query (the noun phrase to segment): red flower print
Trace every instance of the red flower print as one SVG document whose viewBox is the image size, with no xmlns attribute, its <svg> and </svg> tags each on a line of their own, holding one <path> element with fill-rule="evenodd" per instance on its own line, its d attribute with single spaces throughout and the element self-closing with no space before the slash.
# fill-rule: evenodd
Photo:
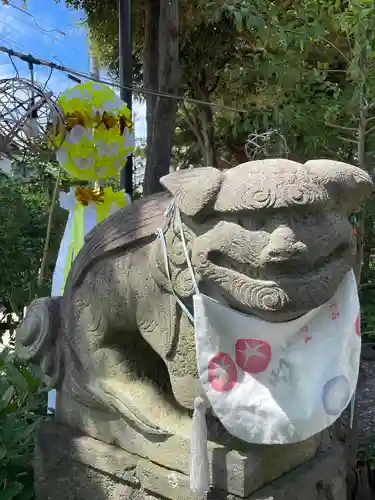
<svg viewBox="0 0 375 500">
<path fill-rule="evenodd" d="M 356 335 L 360 337 L 361 335 L 361 330 L 360 317 L 360 313 L 359 311 L 357 318 L 355 322 L 355 331 Z"/>
<path fill-rule="evenodd" d="M 218 352 L 212 357 L 208 363 L 208 377 L 211 387 L 215 390 L 219 392 L 224 392 L 229 391 L 236 385 L 237 379 L 237 369 L 235 364 L 233 360 L 229 354 L 222 352 Z"/>
<path fill-rule="evenodd" d="M 336 320 L 339 316 L 340 315 L 338 305 L 335 303 L 334 303 L 330 305 L 331 310 L 331 314 L 332 320 Z"/>
<path fill-rule="evenodd" d="M 359 232 L 357 228 L 355 226 L 353 230 L 353 235 L 356 236 L 358 236 Z"/>
<path fill-rule="evenodd" d="M 235 348 L 237 365 L 243 370 L 248 373 L 260 373 L 266 370 L 271 360 L 271 346 L 265 341 L 250 338 L 248 339 L 238 339 Z"/>
<path fill-rule="evenodd" d="M 308 334 L 308 326 L 304 325 L 300 330 L 300 333 L 305 335 L 305 344 L 307 344 L 311 339 L 312 341 L 312 336 Z"/>
</svg>

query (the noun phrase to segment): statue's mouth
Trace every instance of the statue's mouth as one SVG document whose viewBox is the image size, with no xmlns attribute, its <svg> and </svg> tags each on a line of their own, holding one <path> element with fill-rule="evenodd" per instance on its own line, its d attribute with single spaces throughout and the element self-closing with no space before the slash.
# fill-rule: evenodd
<svg viewBox="0 0 375 500">
<path fill-rule="evenodd" d="M 241 311 L 261 315 L 266 314 L 272 320 L 284 320 L 296 317 L 326 302 L 332 297 L 345 275 L 352 268 L 352 253 L 350 243 L 338 245 L 329 255 L 317 258 L 313 263 L 304 262 L 293 257 L 289 259 L 272 260 L 264 266 L 255 268 L 248 264 L 239 262 L 217 251 L 208 252 L 206 262 L 199 270 L 203 279 L 207 279 L 219 289 L 230 306 Z"/>
<path fill-rule="evenodd" d="M 314 260 L 308 260 L 297 255 L 273 257 L 266 263 L 257 267 L 245 262 L 240 262 L 221 252 L 215 250 L 207 253 L 207 260 L 217 267 L 224 268 L 229 272 L 234 271 L 246 277 L 254 279 L 278 281 L 279 280 L 293 279 L 296 276 L 304 276 L 308 275 L 312 272 L 317 273 L 322 269 L 339 260 L 351 258 L 352 252 L 351 245 L 348 243 L 342 243 L 327 255 L 321 256 Z"/>
</svg>

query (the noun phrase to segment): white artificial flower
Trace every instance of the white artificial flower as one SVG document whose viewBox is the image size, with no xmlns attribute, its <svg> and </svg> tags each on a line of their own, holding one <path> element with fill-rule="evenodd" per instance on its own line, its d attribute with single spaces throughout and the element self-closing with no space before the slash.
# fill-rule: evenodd
<svg viewBox="0 0 375 500">
<path fill-rule="evenodd" d="M 61 166 L 63 166 L 67 164 L 69 160 L 69 155 L 64 145 L 59 149 L 57 150 L 56 155 L 57 160 Z"/>
<path fill-rule="evenodd" d="M 109 112 L 113 111 L 117 111 L 119 107 L 117 103 L 112 100 L 107 99 L 102 105 L 102 109 L 105 111 Z"/>
<path fill-rule="evenodd" d="M 92 140 L 93 136 L 93 130 L 91 129 L 87 129 L 84 127 L 80 125 L 75 125 L 71 130 L 66 139 L 67 142 L 71 144 L 75 144 L 79 143 L 82 139 L 87 139 L 88 141 Z"/>
<path fill-rule="evenodd" d="M 106 87 L 102 84 L 98 82 L 94 82 L 92 86 L 92 89 L 95 91 L 99 91 L 99 92 L 103 91 L 104 90 L 102 89 Z"/>
<path fill-rule="evenodd" d="M 108 168 L 107 166 L 103 167 L 97 167 L 96 165 L 95 169 L 96 175 L 99 177 L 106 177 L 107 175 Z"/>
<path fill-rule="evenodd" d="M 112 202 L 110 206 L 109 213 L 111 215 L 113 215 L 119 208 L 116 202 Z"/>
<path fill-rule="evenodd" d="M 74 157 L 73 160 L 76 167 L 81 170 L 85 170 L 89 168 L 93 165 L 93 159 L 90 155 L 90 157 Z"/>
<path fill-rule="evenodd" d="M 117 156 L 119 151 L 119 143 L 115 142 L 108 143 L 103 140 L 98 140 L 95 145 L 98 156 L 101 157 L 105 155 L 112 156 Z"/>
</svg>

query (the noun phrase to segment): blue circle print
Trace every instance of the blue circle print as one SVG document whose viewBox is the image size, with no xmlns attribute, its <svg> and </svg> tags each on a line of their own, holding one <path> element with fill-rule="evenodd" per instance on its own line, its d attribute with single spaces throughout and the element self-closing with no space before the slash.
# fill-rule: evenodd
<svg viewBox="0 0 375 500">
<path fill-rule="evenodd" d="M 332 416 L 340 415 L 347 405 L 349 401 L 350 395 L 350 386 L 349 382 L 345 376 L 341 375 L 329 380 L 325 385 L 323 389 L 323 404 L 326 414 Z"/>
</svg>

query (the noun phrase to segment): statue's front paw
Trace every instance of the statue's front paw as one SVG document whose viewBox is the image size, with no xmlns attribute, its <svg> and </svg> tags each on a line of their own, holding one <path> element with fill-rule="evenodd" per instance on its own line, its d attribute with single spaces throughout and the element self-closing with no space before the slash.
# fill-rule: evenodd
<svg viewBox="0 0 375 500">
<path fill-rule="evenodd" d="M 63 350 L 60 344 L 62 339 L 59 335 L 58 321 L 60 316 L 60 304 L 61 298 L 55 297 L 40 298 L 33 301 L 27 310 L 25 317 L 19 326 L 16 333 L 16 351 L 17 355 L 21 360 L 33 363 L 39 365 L 42 371 L 44 382 L 50 387 L 57 387 L 62 379 L 63 373 Z"/>
<path fill-rule="evenodd" d="M 143 400 L 143 407 L 139 403 L 139 389 L 142 389 L 142 383 L 125 383 L 114 380 L 101 378 L 90 384 L 87 388 L 95 398 L 99 398 L 107 408 L 116 413 L 129 423 L 133 427 L 145 434 L 153 435 L 168 436 L 172 433 L 162 428 L 158 425 L 154 423 L 146 416 L 147 412 L 147 395 L 145 394 Z"/>
</svg>

